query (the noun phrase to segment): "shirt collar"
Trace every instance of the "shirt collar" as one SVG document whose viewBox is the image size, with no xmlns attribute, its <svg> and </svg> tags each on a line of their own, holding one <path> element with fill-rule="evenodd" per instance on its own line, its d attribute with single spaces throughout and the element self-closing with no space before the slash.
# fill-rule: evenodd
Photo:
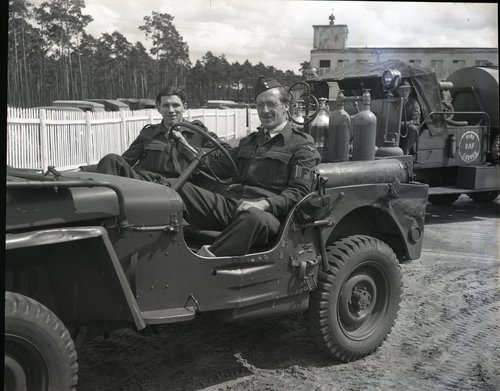
<svg viewBox="0 0 500 391">
<path fill-rule="evenodd" d="M 283 130 L 287 123 L 287 121 L 284 121 L 284 122 L 277 126 L 271 129 L 267 130 L 264 130 L 268 132 L 271 138 L 275 137 L 278 134 Z"/>
<path fill-rule="evenodd" d="M 267 130 L 261 127 L 259 128 L 263 133 L 264 134 L 265 132 L 269 132 L 270 137 L 272 138 L 278 135 L 281 135 L 286 143 L 289 141 L 292 134 L 292 127 L 290 121 L 286 121 L 274 128 L 269 130 Z"/>
</svg>

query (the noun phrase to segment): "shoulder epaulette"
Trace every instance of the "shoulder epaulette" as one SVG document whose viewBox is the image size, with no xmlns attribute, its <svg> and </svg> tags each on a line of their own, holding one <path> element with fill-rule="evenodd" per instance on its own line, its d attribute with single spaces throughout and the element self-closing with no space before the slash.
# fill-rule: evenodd
<svg viewBox="0 0 500 391">
<path fill-rule="evenodd" d="M 297 134 L 305 138 L 305 139 L 312 138 L 310 139 L 315 140 L 309 134 L 296 128 L 297 127 L 292 127 L 292 132 L 295 134 Z"/>
<path fill-rule="evenodd" d="M 159 133 L 164 131 L 162 128 L 161 123 L 159 124 L 148 124 L 143 127 L 140 132 L 142 134 L 146 133 L 148 136 L 153 137 Z"/>
</svg>

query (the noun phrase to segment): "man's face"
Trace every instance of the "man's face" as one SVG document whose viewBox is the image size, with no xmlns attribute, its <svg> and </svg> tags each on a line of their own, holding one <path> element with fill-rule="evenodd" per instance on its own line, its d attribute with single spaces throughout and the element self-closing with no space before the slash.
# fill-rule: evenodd
<svg viewBox="0 0 500 391">
<path fill-rule="evenodd" d="M 405 102 L 408 98 L 411 92 L 411 89 L 409 88 L 398 88 L 397 91 L 398 95 L 404 99 Z"/>
<path fill-rule="evenodd" d="M 168 128 L 173 124 L 181 121 L 185 108 L 185 106 L 180 98 L 176 95 L 170 95 L 168 96 L 162 96 L 161 101 L 156 107 L 159 113 L 162 115 L 163 119 L 164 125 Z"/>
<path fill-rule="evenodd" d="M 272 129 L 287 120 L 287 111 L 290 106 L 286 103 L 282 103 L 280 99 L 281 95 L 278 88 L 272 88 L 259 94 L 256 99 L 257 112 L 262 125 L 266 129 Z"/>
</svg>

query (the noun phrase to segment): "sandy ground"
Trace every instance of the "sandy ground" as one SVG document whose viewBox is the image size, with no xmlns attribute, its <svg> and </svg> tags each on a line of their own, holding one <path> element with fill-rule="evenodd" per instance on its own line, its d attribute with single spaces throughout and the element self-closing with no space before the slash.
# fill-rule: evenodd
<svg viewBox="0 0 500 391">
<path fill-rule="evenodd" d="M 500 390 L 500 204 L 479 205 L 463 196 L 450 207 L 428 206 L 424 247 L 421 259 L 402 265 L 404 290 L 400 313 L 393 330 L 383 345 L 373 354 L 361 360 L 347 364 L 336 362 L 320 353 L 309 336 L 304 314 L 229 324 L 217 322 L 207 314 L 192 322 L 165 326 L 156 331 L 139 334 L 131 330 L 115 331 L 108 338 L 98 337 L 87 341 L 79 352 L 79 391 L 140 390 L 234 390 L 238 391 L 291 390 L 323 391 L 332 390 Z"/>
</svg>

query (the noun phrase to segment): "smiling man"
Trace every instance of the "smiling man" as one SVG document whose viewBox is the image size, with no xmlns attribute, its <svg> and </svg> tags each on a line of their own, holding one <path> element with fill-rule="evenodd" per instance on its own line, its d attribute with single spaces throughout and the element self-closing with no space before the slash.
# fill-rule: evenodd
<svg viewBox="0 0 500 391">
<path fill-rule="evenodd" d="M 199 254 L 206 256 L 242 255 L 248 253 L 253 245 L 270 245 L 275 239 L 282 220 L 293 206 L 311 191 L 313 167 L 320 162 L 320 156 L 314 145 L 312 137 L 296 129 L 288 119 L 289 97 L 287 89 L 276 80 L 260 76 L 254 89 L 257 109 L 262 127 L 241 140 L 238 147 L 231 149 L 230 154 L 238 167 L 239 183 L 232 184 L 223 195 L 205 190 L 188 182 L 180 191 L 188 213 L 186 219 L 192 224 L 202 228 L 223 231 L 212 245 L 203 247 Z M 210 168 L 221 177 L 230 176 L 231 170 L 226 158 L 210 159 Z"/>
<path fill-rule="evenodd" d="M 165 178 L 177 178 L 190 162 L 190 154 L 185 144 L 178 141 L 178 133 L 172 134 L 169 129 L 173 124 L 184 121 L 182 117 L 187 106 L 185 93 L 178 87 L 170 87 L 161 91 L 156 98 L 156 108 L 163 118 L 161 123 L 153 125 L 146 125 L 141 131 L 139 135 L 122 155 L 110 154 L 103 157 L 97 165 L 96 171 L 102 173 L 122 176 L 165 184 L 169 183 Z M 193 131 L 184 128 L 183 135 L 190 139 Z M 191 123 L 206 129 L 201 121 L 196 120 Z"/>
</svg>

